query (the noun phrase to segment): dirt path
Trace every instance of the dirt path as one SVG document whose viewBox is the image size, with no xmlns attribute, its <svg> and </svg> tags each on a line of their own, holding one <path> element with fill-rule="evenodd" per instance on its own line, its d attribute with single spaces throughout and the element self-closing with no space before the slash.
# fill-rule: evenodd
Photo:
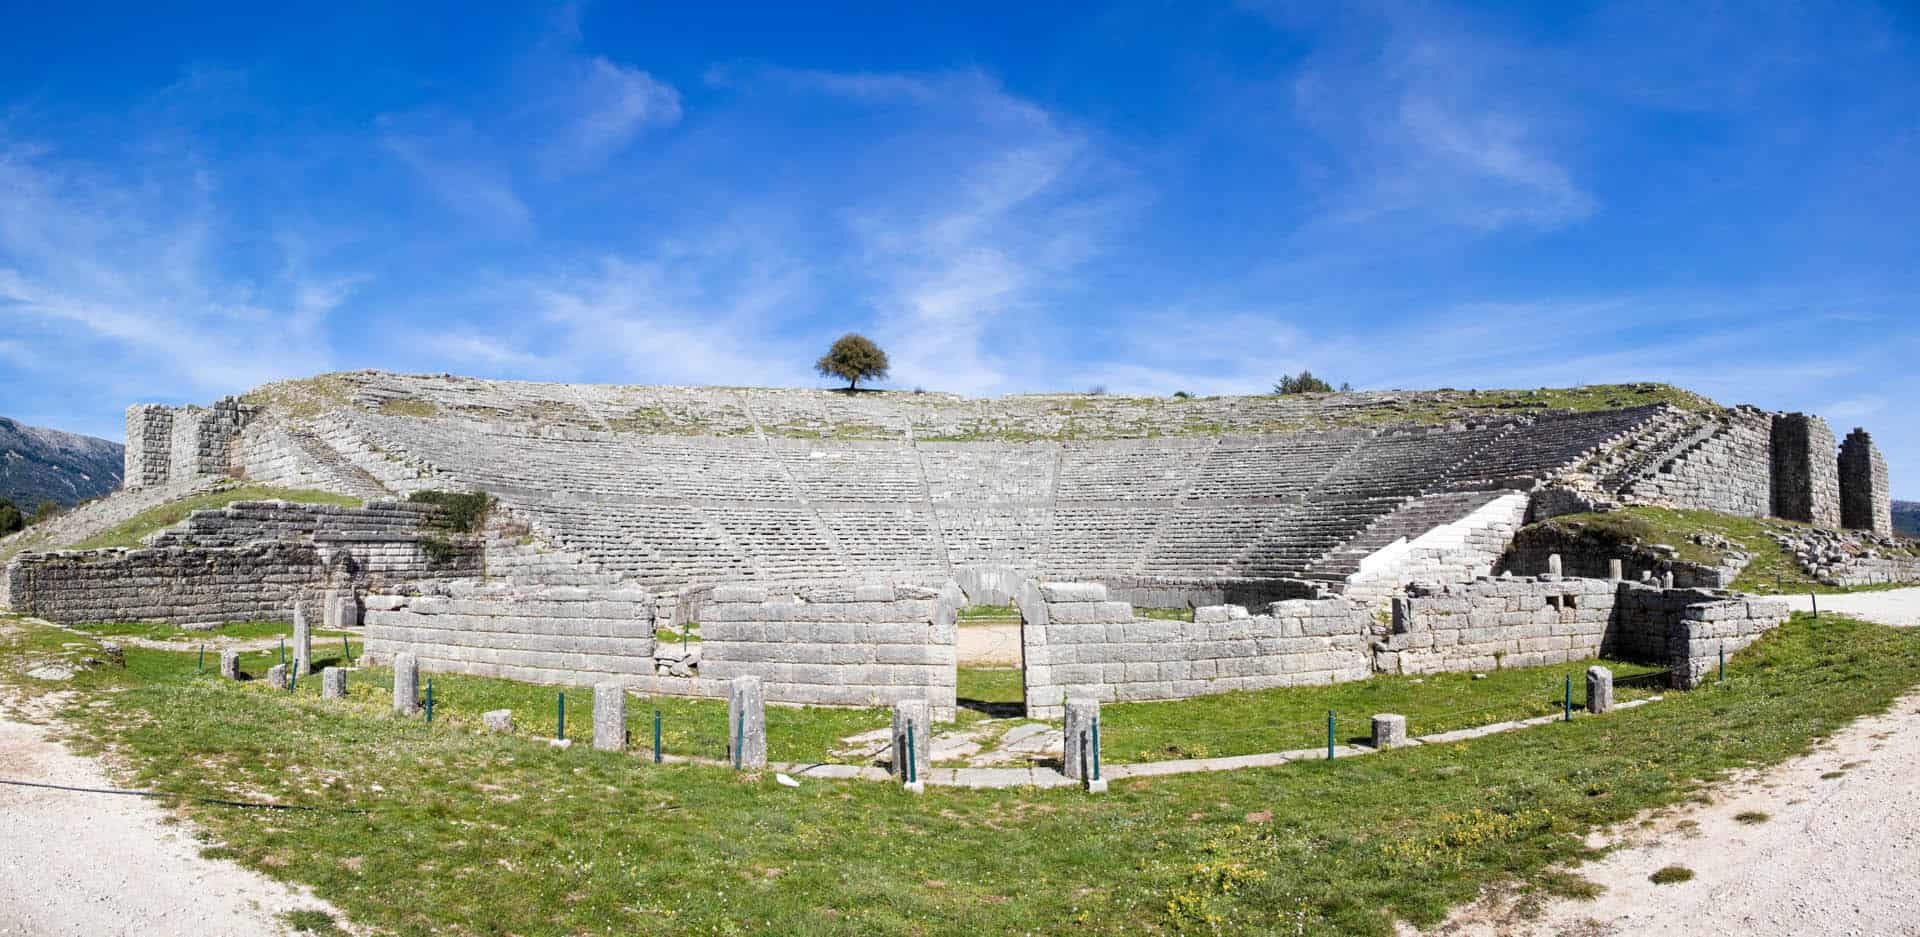
<svg viewBox="0 0 1920 937">
<path fill-rule="evenodd" d="M 162 805 L 146 798 L 25 787 L 0 784 L 0 937 L 98 937 L 102 935 L 212 937 L 289 933 L 277 916 L 286 910 L 311 909 L 342 917 L 312 896 L 228 862 L 203 858 L 188 826 L 171 820 Z M 16 711 L 0 708 L 0 779 L 87 788 L 115 788 L 95 761 L 71 754 L 38 726 L 19 721 Z"/>
<path fill-rule="evenodd" d="M 1517 909 L 1511 895 L 1491 896 L 1456 913 L 1447 924 L 1426 933 L 1440 935 L 1582 935 L 1586 937 L 1765 935 L 1920 935 L 1920 812 L 1913 809 L 1913 778 L 1920 775 L 1920 693 L 1901 699 L 1888 714 L 1866 718 L 1841 731 L 1811 754 L 1754 777 L 1714 787 L 1712 805 L 1678 810 L 1656 817 L 1648 828 L 1629 825 L 1594 845 L 1621 844 L 1602 860 L 1572 870 L 1605 890 L 1593 901 L 1555 900 L 1538 909 Z M 1688 868 L 1696 877 L 1680 884 L 1654 885 L 1648 877 L 1668 865 Z"/>
<path fill-rule="evenodd" d="M 1834 612 L 1898 627 L 1920 626 L 1920 587 L 1894 590 L 1818 596 L 1819 609 L 1823 612 Z M 1812 596 L 1785 596 L 1796 611 L 1812 611 L 1815 600 Z"/>
</svg>

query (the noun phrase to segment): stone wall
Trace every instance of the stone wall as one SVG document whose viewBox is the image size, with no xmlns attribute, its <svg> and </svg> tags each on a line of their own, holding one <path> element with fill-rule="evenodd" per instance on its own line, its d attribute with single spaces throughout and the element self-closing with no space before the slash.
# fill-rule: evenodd
<svg viewBox="0 0 1920 937">
<path fill-rule="evenodd" d="M 185 522 L 148 537 L 149 548 L 22 554 L 10 564 L 5 578 L 9 604 L 16 611 L 61 622 L 136 621 L 200 624 L 242 620 L 286 620 L 291 614 L 294 594 L 301 588 L 383 589 L 423 579 L 478 575 L 482 566 L 478 545 L 449 541 L 440 552 L 423 547 L 422 523 L 435 509 L 410 504 L 375 504 L 366 509 L 271 502 L 237 502 L 222 509 L 195 511 Z"/>
<path fill-rule="evenodd" d="M 1893 535 L 1892 506 L 1888 466 L 1868 432 L 1856 427 L 1847 437 L 1840 450 L 1838 464 L 1841 499 L 1841 524 L 1847 528 L 1867 531 L 1884 536 Z"/>
<path fill-rule="evenodd" d="M 127 408 L 124 487 L 137 488 L 187 482 L 197 478 L 229 475 L 234 440 L 259 410 L 233 396 L 216 401 L 211 407 L 188 406 L 138 405 Z"/>
<path fill-rule="evenodd" d="M 764 586 L 715 586 L 701 611 L 701 679 L 722 682 L 741 676 L 760 676 L 768 701 L 847 706 L 883 706 L 904 700 L 928 700 L 939 719 L 952 719 L 956 704 L 956 614 L 965 601 L 957 586 L 937 591 L 909 586 L 873 584 L 854 587 L 809 589 L 795 594 L 775 594 Z"/>
<path fill-rule="evenodd" d="M 1104 585 L 1089 583 L 1029 583 L 1024 586 L 1020 600 L 1027 714 L 1032 718 L 1060 718 L 1066 697 L 1088 695 L 1107 701 L 1168 700 L 1235 691 L 1358 680 L 1372 673 L 1368 643 L 1375 623 L 1364 606 L 1344 598 L 1278 601 L 1257 617 L 1238 605 L 1197 608 L 1194 622 L 1139 619 L 1125 601 L 1111 601 Z"/>
<path fill-rule="evenodd" d="M 1666 589 L 1644 583 L 1550 576 L 1486 578 L 1467 585 L 1430 589 L 1412 587 L 1407 598 L 1395 602 L 1392 632 L 1376 646 L 1375 665 L 1381 672 L 1420 673 L 1552 665 L 1601 655 L 1642 661 L 1673 668 L 1673 686 L 1693 687 L 1723 647 L 1730 655 L 1788 618 L 1789 609 L 1784 601 L 1737 596 L 1706 589 Z"/>
<path fill-rule="evenodd" d="M 1361 561 L 1359 571 L 1349 576 L 1342 594 L 1365 602 L 1378 604 L 1396 594 L 1409 582 L 1442 583 L 1464 583 L 1491 574 L 1530 511 L 1530 498 L 1524 493 L 1516 492 L 1500 496 L 1458 520 L 1434 528 L 1421 536 L 1385 548 Z"/>
<path fill-rule="evenodd" d="M 176 548 L 24 554 L 9 566 L 10 603 L 16 612 L 62 623 L 148 621 L 182 625 L 290 618 L 295 593 L 324 584 L 326 566 L 315 546 L 309 543 L 263 542 L 232 549 L 205 550 Z"/>
<path fill-rule="evenodd" d="M 371 594 L 365 599 L 366 661 L 389 664 L 396 653 L 415 653 L 423 670 L 505 678 L 546 684 L 587 685 L 611 678 L 630 682 L 653 675 L 652 595 L 643 591 L 623 592 L 564 587 L 527 592 L 469 581 L 427 586 L 405 592 Z"/>
<path fill-rule="evenodd" d="M 1751 407 L 1736 407 L 1717 414 L 1706 433 L 1689 439 L 1682 450 L 1653 470 L 1629 482 L 1622 493 L 1631 500 L 1667 506 L 1763 518 L 1774 511 L 1773 416 Z"/>
<path fill-rule="evenodd" d="M 1779 414 L 1774 418 L 1771 442 L 1771 461 L 1773 473 L 1773 514 L 1778 517 L 1828 527 L 1840 527 L 1840 494 L 1835 438 L 1823 419 L 1799 413 Z"/>
</svg>

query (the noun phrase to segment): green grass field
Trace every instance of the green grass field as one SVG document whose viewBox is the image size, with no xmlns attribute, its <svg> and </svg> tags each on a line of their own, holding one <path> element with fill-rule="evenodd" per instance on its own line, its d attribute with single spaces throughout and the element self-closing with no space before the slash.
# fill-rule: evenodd
<svg viewBox="0 0 1920 937">
<path fill-rule="evenodd" d="M 121 783 L 186 794 L 267 800 L 323 808 L 318 812 L 261 812 L 185 801 L 180 809 L 205 830 L 214 854 L 313 889 L 365 929 L 401 935 L 745 934 L 860 935 L 1188 933 L 1389 935 L 1395 919 L 1429 924 L 1496 881 L 1562 894 L 1590 888 L 1558 864 L 1593 855 L 1581 842 L 1587 830 L 1694 797 L 1723 772 L 1779 762 L 1920 683 L 1920 633 L 1803 615 L 1731 660 L 1728 680 L 1645 707 L 1466 742 L 1260 770 L 1125 781 L 1100 798 L 1073 791 L 935 789 L 917 798 L 887 784 L 806 780 L 797 790 L 715 767 L 651 765 L 644 755 L 553 749 L 538 740 L 553 690 L 435 676 L 448 709 L 432 726 L 388 714 L 377 673 L 357 673 L 355 698 L 345 705 L 318 700 L 308 682 L 292 694 L 195 675 L 193 654 L 128 648 L 128 669 L 89 669 L 60 685 L 24 677 L 34 662 L 71 652 L 72 633 L 19 624 L 0 640 L 0 680 L 33 691 L 68 689 L 59 716 L 77 747 L 114 753 Z M 476 733 L 466 713 L 502 705 L 524 714 L 521 737 Z M 802 734 L 816 712 L 769 710 L 772 738 Z"/>
</svg>

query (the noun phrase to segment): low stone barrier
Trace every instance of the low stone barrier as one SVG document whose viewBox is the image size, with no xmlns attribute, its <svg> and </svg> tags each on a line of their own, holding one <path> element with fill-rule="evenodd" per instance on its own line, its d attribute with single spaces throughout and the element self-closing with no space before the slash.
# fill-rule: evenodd
<svg viewBox="0 0 1920 937">
<path fill-rule="evenodd" d="M 524 593 L 478 583 L 460 582 L 423 588 L 411 594 L 374 594 L 365 598 L 365 660 L 374 665 L 407 651 L 415 655 L 422 669 L 552 684 L 589 685 L 613 678 L 625 682 L 653 674 L 652 595 L 644 592 L 596 592 L 570 586 Z"/>
</svg>

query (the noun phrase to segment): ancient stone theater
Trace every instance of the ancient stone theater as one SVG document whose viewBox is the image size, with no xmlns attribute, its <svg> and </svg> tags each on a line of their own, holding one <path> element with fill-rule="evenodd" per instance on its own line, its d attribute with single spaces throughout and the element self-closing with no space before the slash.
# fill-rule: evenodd
<svg viewBox="0 0 1920 937">
<path fill-rule="evenodd" d="M 1530 549 L 1520 530 L 1557 516 L 1645 505 L 1796 522 L 1804 530 L 1877 543 L 1892 534 L 1886 465 L 1864 430 L 1839 439 L 1819 417 L 1721 405 L 1657 384 L 1517 392 L 1386 392 L 1199 398 L 1045 395 L 974 399 L 936 393 L 577 385 L 356 371 L 276 384 L 205 406 L 136 405 L 127 412 L 126 489 L 5 543 L 5 600 L 14 611 L 63 622 L 150 621 L 190 624 L 310 615 L 363 630 L 370 659 L 413 653 L 422 668 L 564 684 L 620 680 L 639 692 L 713 697 L 734 676 L 760 676 L 770 701 L 839 706 L 930 699 L 937 714 L 954 708 L 956 613 L 971 605 L 1016 605 L 1028 713 L 1056 716 L 1066 695 L 1146 701 L 1407 672 L 1553 663 L 1606 652 L 1665 663 L 1685 686 L 1715 653 L 1746 643 L 1787 616 L 1781 602 L 1738 594 L 1655 545 Z M 244 485 L 335 495 L 325 503 L 241 500 L 190 513 L 133 549 L 61 550 L 153 508 Z M 1891 578 L 1916 571 L 1891 548 L 1859 560 Z M 697 624 L 698 644 L 663 640 Z"/>
</svg>

